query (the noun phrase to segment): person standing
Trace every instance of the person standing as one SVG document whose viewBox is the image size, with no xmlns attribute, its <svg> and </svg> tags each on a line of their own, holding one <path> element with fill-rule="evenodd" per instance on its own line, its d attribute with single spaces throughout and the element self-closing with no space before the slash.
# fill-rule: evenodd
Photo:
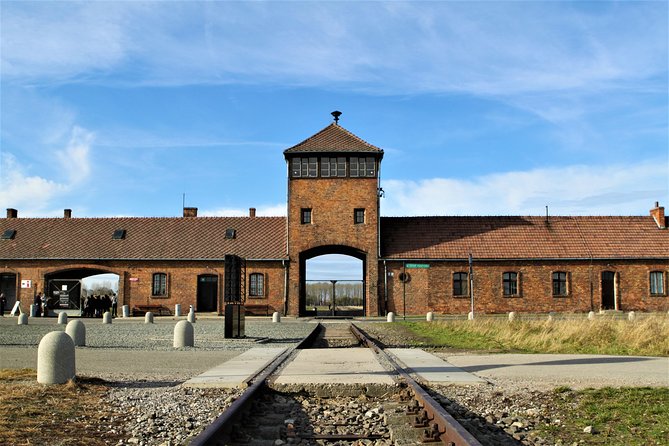
<svg viewBox="0 0 669 446">
<path fill-rule="evenodd" d="M 4 317 L 4 313 L 6 304 L 6 298 L 4 293 L 2 292 L 0 292 L 0 317 Z"/>
<path fill-rule="evenodd" d="M 41 315 L 42 302 L 41 297 L 41 293 L 37 293 L 34 298 L 33 305 L 35 316 L 36 317 L 40 317 Z"/>
<path fill-rule="evenodd" d="M 118 304 L 117 295 L 115 294 L 113 294 L 111 299 L 112 317 L 115 318 L 117 317 L 117 308 Z"/>
<path fill-rule="evenodd" d="M 41 297 L 42 313 L 42 317 L 46 317 L 48 316 L 48 312 L 47 301 L 46 295 L 42 294 Z"/>
</svg>

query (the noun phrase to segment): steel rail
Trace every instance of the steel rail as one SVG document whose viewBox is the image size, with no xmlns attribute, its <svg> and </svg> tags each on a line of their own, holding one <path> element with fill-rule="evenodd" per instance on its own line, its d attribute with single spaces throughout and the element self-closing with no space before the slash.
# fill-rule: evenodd
<svg viewBox="0 0 669 446">
<path fill-rule="evenodd" d="M 190 446 L 209 446 L 223 444 L 228 438 L 235 424 L 241 416 L 260 392 L 267 384 L 267 378 L 292 355 L 295 350 L 300 349 L 312 342 L 322 328 L 320 322 L 314 328 L 308 336 L 303 339 L 294 347 L 285 351 L 259 373 L 250 378 L 245 381 L 246 385 L 255 377 L 255 380 L 227 409 L 206 428 L 189 443 Z"/>
<path fill-rule="evenodd" d="M 459 423 L 415 381 L 393 357 L 384 351 L 382 347 L 367 336 L 363 331 L 351 323 L 351 331 L 359 340 L 390 363 L 398 374 L 401 380 L 409 386 L 413 392 L 415 398 L 420 405 L 419 409 L 424 411 L 422 418 L 425 422 L 425 428 L 429 424 L 430 429 L 425 430 L 425 441 L 440 441 L 444 444 L 451 446 L 481 446 L 480 442 Z"/>
</svg>

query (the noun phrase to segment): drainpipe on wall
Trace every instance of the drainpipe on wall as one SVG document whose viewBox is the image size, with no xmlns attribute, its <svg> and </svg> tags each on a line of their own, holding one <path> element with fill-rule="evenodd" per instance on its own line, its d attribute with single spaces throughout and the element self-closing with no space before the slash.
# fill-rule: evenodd
<svg viewBox="0 0 669 446">
<path fill-rule="evenodd" d="M 388 307 L 388 283 L 387 276 L 388 278 L 387 265 L 386 260 L 383 260 L 384 270 L 384 315 L 388 314 L 387 313 Z"/>
<path fill-rule="evenodd" d="M 283 314 L 285 317 L 288 313 L 288 261 L 284 260 L 283 259 L 282 263 L 284 267 L 284 305 Z"/>
</svg>

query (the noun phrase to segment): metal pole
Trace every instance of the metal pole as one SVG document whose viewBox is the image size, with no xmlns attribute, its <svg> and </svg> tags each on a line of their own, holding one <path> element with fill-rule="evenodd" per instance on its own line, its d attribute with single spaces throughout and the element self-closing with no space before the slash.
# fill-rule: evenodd
<svg viewBox="0 0 669 446">
<path fill-rule="evenodd" d="M 403 268 L 404 280 L 402 280 L 403 286 L 403 320 L 406 320 L 406 264 L 407 263 L 403 262 Z"/>
<path fill-rule="evenodd" d="M 469 255 L 469 268 L 470 290 L 470 296 L 471 308 L 472 318 L 474 315 L 474 300 L 473 279 L 473 258 L 471 252 Z"/>
<path fill-rule="evenodd" d="M 336 289 L 335 287 L 337 280 L 331 280 L 332 286 L 332 316 L 335 316 L 335 295 Z"/>
</svg>

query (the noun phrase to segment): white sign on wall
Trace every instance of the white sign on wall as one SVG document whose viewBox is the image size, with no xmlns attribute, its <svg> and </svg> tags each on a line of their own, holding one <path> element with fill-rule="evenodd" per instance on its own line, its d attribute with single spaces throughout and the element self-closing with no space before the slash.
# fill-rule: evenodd
<svg viewBox="0 0 669 446">
<path fill-rule="evenodd" d="M 66 291 L 68 290 L 68 286 L 66 285 L 62 285 L 61 288 L 62 291 Z"/>
<path fill-rule="evenodd" d="M 21 288 L 32 288 L 32 281 L 30 280 L 21 280 Z"/>
</svg>

